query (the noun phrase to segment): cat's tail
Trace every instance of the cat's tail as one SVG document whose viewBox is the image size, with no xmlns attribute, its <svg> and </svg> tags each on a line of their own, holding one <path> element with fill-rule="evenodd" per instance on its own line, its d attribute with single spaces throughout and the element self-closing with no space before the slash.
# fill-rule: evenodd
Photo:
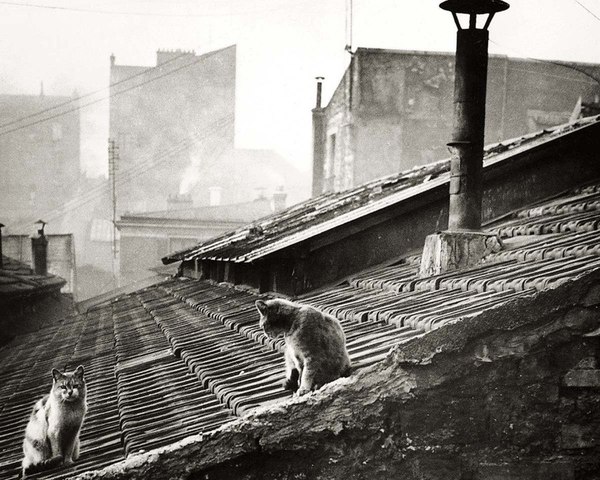
<svg viewBox="0 0 600 480">
<path fill-rule="evenodd" d="M 22 476 L 23 480 L 28 475 L 37 473 L 57 467 L 63 463 L 63 455 L 57 455 L 38 463 L 29 465 L 22 470 Z"/>
</svg>

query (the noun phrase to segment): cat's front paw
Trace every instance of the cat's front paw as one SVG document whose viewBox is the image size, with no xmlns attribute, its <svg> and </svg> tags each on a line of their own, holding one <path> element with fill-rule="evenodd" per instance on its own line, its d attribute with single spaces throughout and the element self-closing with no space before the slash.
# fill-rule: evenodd
<svg viewBox="0 0 600 480">
<path fill-rule="evenodd" d="M 296 396 L 301 396 L 306 394 L 310 392 L 310 390 L 305 388 L 299 388 L 295 393 Z"/>
<path fill-rule="evenodd" d="M 74 464 L 74 460 L 71 458 L 65 458 L 63 462 L 64 465 L 66 466 L 70 466 Z"/>
</svg>

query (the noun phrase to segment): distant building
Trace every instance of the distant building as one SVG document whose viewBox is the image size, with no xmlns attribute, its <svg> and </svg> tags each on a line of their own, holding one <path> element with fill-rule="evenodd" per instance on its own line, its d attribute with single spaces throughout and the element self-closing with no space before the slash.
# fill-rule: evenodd
<svg viewBox="0 0 600 480">
<path fill-rule="evenodd" d="M 11 340 L 14 336 L 39 329 L 56 323 L 74 312 L 73 293 L 73 277 L 74 271 L 72 263 L 73 255 L 68 253 L 72 246 L 72 239 L 69 235 L 46 237 L 42 234 L 35 240 L 42 240 L 36 247 L 35 253 L 31 237 L 0 237 L 0 290 L 0 347 Z M 27 263 L 5 255 L 5 253 L 12 255 L 16 254 L 23 259 L 28 259 Z M 66 273 L 68 281 L 53 273 L 58 271 Z"/>
<path fill-rule="evenodd" d="M 71 97 L 63 96 L 47 96 L 42 92 L 38 95 L 0 95 L 0 164 L 2 172 L 0 176 L 0 215 L 5 224 L 15 225 L 20 222 L 29 221 L 34 216 L 61 207 L 71 198 L 73 185 L 77 184 L 80 174 L 80 115 Z M 53 116 L 57 112 L 62 112 L 66 109 L 72 112 Z M 71 105 L 58 109 L 54 107 L 66 103 Z M 49 109 L 47 114 L 41 116 L 36 114 Z M 55 117 L 44 121 L 38 121 L 51 116 Z"/>
<path fill-rule="evenodd" d="M 119 286 L 156 274 L 151 269 L 157 267 L 157 259 L 171 251 L 185 248 L 272 212 L 271 201 L 261 197 L 278 197 L 284 190 L 288 205 L 306 199 L 310 189 L 310 179 L 274 151 L 263 149 L 248 149 L 234 148 L 236 79 L 236 46 L 202 54 L 182 51 L 157 51 L 156 67 L 123 66 L 116 64 L 115 57 L 111 58 L 110 136 L 119 148 L 115 172 L 116 198 L 119 234 L 118 256 Z M 99 246 L 92 251 L 110 252 L 111 231 L 104 215 L 102 223 L 98 217 L 91 229 L 91 240 Z"/>
<path fill-rule="evenodd" d="M 454 54 L 359 48 L 353 55 L 349 66 L 328 105 L 312 110 L 317 133 L 314 140 L 313 195 L 346 189 L 376 178 L 447 157 L 446 143 L 451 139 L 453 115 Z M 600 65 L 575 63 L 539 62 L 492 55 L 489 60 L 486 114 L 485 143 L 492 143 L 567 122 L 581 97 L 584 102 L 597 102 L 600 94 Z"/>
<path fill-rule="evenodd" d="M 191 194 L 196 205 L 206 205 L 243 203 L 251 201 L 262 196 L 270 197 L 281 189 L 287 193 L 286 201 L 289 206 L 306 199 L 309 195 L 310 187 L 309 175 L 297 169 L 279 154 L 271 150 L 263 149 L 251 149 L 231 148 L 222 152 L 217 162 L 206 167 L 200 163 L 193 169 L 188 170 L 188 175 L 184 177 L 180 186 L 179 192 Z"/>
<path fill-rule="evenodd" d="M 153 272 L 161 271 L 165 268 L 160 264 L 159 259 L 171 252 L 185 249 L 224 233 L 233 230 L 250 222 L 285 208 L 286 193 L 277 191 L 273 198 L 260 197 L 250 202 L 220 205 L 194 207 L 191 195 L 173 196 L 169 198 L 169 210 L 123 215 L 117 223 L 120 233 L 120 278 L 123 285 L 151 276 Z M 213 201 L 218 196 L 213 189 Z"/>
<path fill-rule="evenodd" d="M 77 282 L 74 240 L 72 234 L 50 234 L 45 236 L 48 240 L 47 251 L 47 268 L 49 273 L 63 279 L 65 283 L 61 289 L 61 293 L 72 295 L 76 300 L 77 286 Z M 2 253 L 14 260 L 26 265 L 33 265 L 31 239 L 30 235 L 8 235 L 2 237 Z"/>
<path fill-rule="evenodd" d="M 110 136 L 119 148 L 119 158 L 116 169 L 117 207 L 119 212 L 145 211 L 163 209 L 169 194 L 177 194 L 186 169 L 195 163 L 212 164 L 223 150 L 234 148 L 234 130 L 236 66 L 236 46 L 226 48 L 201 55 L 183 51 L 157 51 L 156 67 L 116 65 L 115 56 L 111 56 L 110 81 Z"/>
</svg>

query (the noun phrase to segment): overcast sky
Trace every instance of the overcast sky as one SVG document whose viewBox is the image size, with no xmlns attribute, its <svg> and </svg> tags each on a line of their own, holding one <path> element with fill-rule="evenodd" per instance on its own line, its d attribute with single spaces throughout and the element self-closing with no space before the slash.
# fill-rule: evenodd
<svg viewBox="0 0 600 480">
<path fill-rule="evenodd" d="M 324 97 L 327 103 L 349 61 L 349 55 L 344 50 L 347 34 L 346 0 L 31 0 L 0 1 L 0 93 L 38 94 L 43 79 L 46 95 L 70 94 L 76 89 L 80 95 L 108 86 L 110 52 L 114 53 L 118 64 L 154 66 L 156 49 L 191 49 L 201 53 L 233 44 L 238 44 L 236 143 L 239 147 L 275 149 L 304 171 L 310 171 L 311 147 L 310 111 L 314 103 L 314 76 L 325 75 Z M 490 52 L 519 57 L 573 60 L 600 63 L 600 0 L 508 0 L 512 8 L 495 16 L 490 28 Z M 439 9 L 439 0 L 353 0 L 352 46 L 420 50 L 455 51 L 455 28 L 450 14 Z M 91 175 L 105 174 L 106 170 L 107 100 L 82 109 L 82 167 Z M 98 100 L 109 95 L 105 89 L 89 99 Z"/>
</svg>

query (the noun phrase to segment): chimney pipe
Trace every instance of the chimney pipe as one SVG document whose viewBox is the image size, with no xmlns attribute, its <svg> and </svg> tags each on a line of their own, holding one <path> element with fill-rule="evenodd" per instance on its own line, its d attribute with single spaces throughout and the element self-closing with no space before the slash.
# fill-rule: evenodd
<svg viewBox="0 0 600 480">
<path fill-rule="evenodd" d="M 316 108 L 320 109 L 321 108 L 322 98 L 322 83 L 325 77 L 319 76 L 317 77 L 316 78 L 317 82 L 316 103 Z"/>
<path fill-rule="evenodd" d="M 313 145 L 312 197 L 323 194 L 323 185 L 325 157 L 325 112 L 321 105 L 322 97 L 322 84 L 324 77 L 320 76 L 316 77 L 317 83 L 316 107 L 312 109 Z"/>
<path fill-rule="evenodd" d="M 45 276 L 48 274 L 47 265 L 47 252 L 48 240 L 44 233 L 44 228 L 47 223 L 42 220 L 38 220 L 35 224 L 41 224 L 41 228 L 37 230 L 37 235 L 32 237 L 32 256 L 34 273 L 41 276 Z"/>
<path fill-rule="evenodd" d="M 483 151 L 484 140 L 486 90 L 488 59 L 489 25 L 495 13 L 508 9 L 509 5 L 501 0 L 446 0 L 440 4 L 440 8 L 451 12 L 458 28 L 455 67 L 454 110 L 454 121 L 452 141 L 448 144 L 451 154 L 450 198 L 448 228 L 452 231 L 479 231 L 481 227 Z M 469 18 L 468 28 L 463 28 L 460 24 L 457 14 L 467 14 Z M 482 29 L 477 27 L 477 17 L 480 13 L 489 15 Z"/>
</svg>

